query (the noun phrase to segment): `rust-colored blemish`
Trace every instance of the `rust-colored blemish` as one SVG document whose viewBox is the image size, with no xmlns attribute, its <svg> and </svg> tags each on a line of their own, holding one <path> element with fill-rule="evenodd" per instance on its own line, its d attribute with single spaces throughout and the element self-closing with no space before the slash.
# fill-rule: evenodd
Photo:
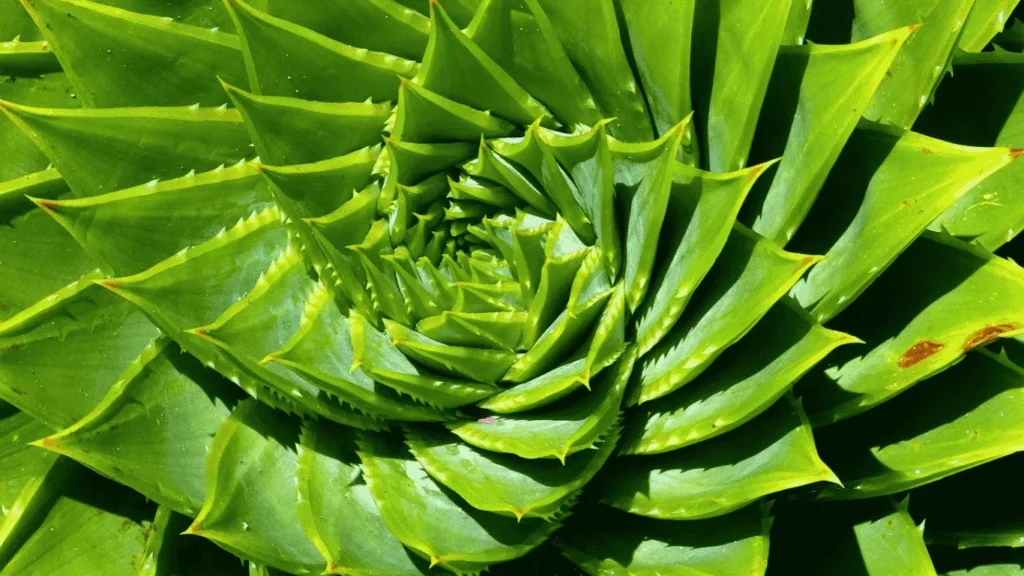
<svg viewBox="0 0 1024 576">
<path fill-rule="evenodd" d="M 912 33 L 916 31 L 921 27 L 921 23 L 915 23 L 908 26 L 909 31 Z"/>
<path fill-rule="evenodd" d="M 907 369 L 945 348 L 945 344 L 929 340 L 922 340 L 911 346 L 900 358 L 898 364 L 901 369 Z"/>
<path fill-rule="evenodd" d="M 0 302 L 0 310 L 4 310 L 7 309 L 7 305 L 3 302 Z"/>
<path fill-rule="evenodd" d="M 49 47 L 47 43 L 42 43 L 40 47 L 41 49 L 41 51 L 45 52 L 49 50 Z"/>
<path fill-rule="evenodd" d="M 47 200 L 43 199 L 37 201 L 37 205 L 45 210 L 52 211 L 56 211 L 59 207 L 59 203 L 51 200 Z"/>
<path fill-rule="evenodd" d="M 893 73 L 891 69 L 887 69 L 885 73 L 886 77 L 891 78 L 893 77 Z"/>
<path fill-rule="evenodd" d="M 1024 148 L 1010 148 L 1009 151 L 1010 158 L 1014 160 L 1024 155 Z"/>
<path fill-rule="evenodd" d="M 131 527 L 132 523 L 130 520 L 124 520 L 122 524 L 122 528 L 125 529 L 127 529 Z"/>
<path fill-rule="evenodd" d="M 47 447 L 51 447 L 55 445 L 55 440 L 51 437 L 46 437 L 42 439 L 42 444 Z"/>
<path fill-rule="evenodd" d="M 14 343 L 16 344 L 12 344 L 5 347 L 1 350 L 0 351 L 5 352 L 9 352 L 18 350 L 22 348 L 22 344 L 20 344 Z"/>
<path fill-rule="evenodd" d="M 973 436 L 977 438 L 980 434 L 978 429 L 973 429 L 972 434 L 973 432 Z"/>
<path fill-rule="evenodd" d="M 930 148 L 926 147 L 921 147 L 921 152 L 927 155 L 934 155 L 934 153 Z"/>
<path fill-rule="evenodd" d="M 761 173 L 763 173 L 767 166 L 763 164 L 753 167 L 747 175 L 747 181 L 752 182 L 756 180 Z"/>
<path fill-rule="evenodd" d="M 24 391 L 18 388 L 12 387 L 11 386 L 11 391 L 15 393 L 15 394 L 19 396 L 23 396 L 24 395 Z"/>
<path fill-rule="evenodd" d="M 814 257 L 809 256 L 802 259 L 800 263 L 800 268 L 805 268 L 815 263 L 819 259 Z"/>
<path fill-rule="evenodd" d="M 965 352 L 977 347 L 992 342 L 998 338 L 1003 334 L 1014 330 L 1015 326 L 1011 323 L 1003 324 L 985 327 L 971 335 L 963 345 L 963 351 Z"/>
<path fill-rule="evenodd" d="M 99 509 L 96 509 L 96 514 L 97 516 L 101 516 L 104 514 L 103 510 Z"/>
</svg>

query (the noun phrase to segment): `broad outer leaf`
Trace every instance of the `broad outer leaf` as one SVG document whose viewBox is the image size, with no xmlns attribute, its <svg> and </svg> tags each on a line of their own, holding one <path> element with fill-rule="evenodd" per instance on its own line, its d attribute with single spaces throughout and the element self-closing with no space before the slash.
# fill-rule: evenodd
<svg viewBox="0 0 1024 576">
<path fill-rule="evenodd" d="M 314 544 L 307 537 L 298 518 L 298 492 L 296 486 L 297 457 L 295 445 L 299 436 L 299 421 L 253 400 L 246 400 L 239 404 L 214 438 L 206 463 L 206 481 L 207 497 L 202 509 L 186 532 L 211 539 L 238 555 L 296 574 L 320 574 L 325 563 Z"/>
<path fill-rule="evenodd" d="M 743 507 L 761 497 L 777 492 L 818 482 L 840 482 L 818 456 L 810 426 L 797 402 L 788 398 L 779 401 L 768 411 L 732 433 L 684 450 L 656 456 L 629 457 L 629 461 L 610 468 L 601 479 L 601 501 L 622 510 L 653 518 L 680 520 L 708 518 L 725 514 Z"/>
<path fill-rule="evenodd" d="M 542 543 L 559 525 L 538 519 L 528 519 L 518 522 L 513 518 L 475 510 L 430 478 L 420 464 L 401 447 L 380 436 L 366 436 L 360 446 L 359 456 L 362 462 L 364 477 L 387 527 L 403 544 L 430 561 L 431 565 L 439 565 L 458 574 L 475 574 L 492 563 L 506 561 L 522 556 Z"/>
<path fill-rule="evenodd" d="M 1021 0 L 976 0 L 972 9 L 965 23 L 957 47 L 967 52 L 981 52 L 996 35 L 1003 31 L 1005 25 L 1008 21 L 1010 14 Z"/>
</svg>

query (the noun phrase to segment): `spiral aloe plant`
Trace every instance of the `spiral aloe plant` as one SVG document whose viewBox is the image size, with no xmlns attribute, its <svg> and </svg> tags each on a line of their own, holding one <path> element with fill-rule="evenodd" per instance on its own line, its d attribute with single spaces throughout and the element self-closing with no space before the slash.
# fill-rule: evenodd
<svg viewBox="0 0 1024 576">
<path fill-rule="evenodd" d="M 810 0 L 89 0 L 0 0 L 0 65 L 0 575 L 352 574 L 693 575 L 1011 576 L 1023 574 L 1024 374 L 1024 271 L 1020 266 L 1024 191 L 1024 24 L 1004 28 L 1019 0 L 848 0 L 811 4 Z"/>
</svg>

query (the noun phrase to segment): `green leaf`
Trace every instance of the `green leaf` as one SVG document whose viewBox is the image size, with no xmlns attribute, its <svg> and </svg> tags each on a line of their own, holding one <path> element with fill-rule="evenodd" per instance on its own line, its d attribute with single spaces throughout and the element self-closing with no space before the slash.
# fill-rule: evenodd
<svg viewBox="0 0 1024 576">
<path fill-rule="evenodd" d="M 715 264 L 693 296 L 693 304 L 658 345 L 640 359 L 639 382 L 630 399 L 631 404 L 642 403 L 664 396 L 691 382 L 701 373 L 727 348 L 737 341 L 756 324 L 775 302 L 782 298 L 810 266 L 819 261 L 820 257 L 786 252 L 777 245 L 736 223 Z"/>
<path fill-rule="evenodd" d="M 455 436 L 443 429 L 417 427 L 406 429 L 405 437 L 407 445 L 420 464 L 433 478 L 463 498 L 476 509 L 514 517 L 520 521 L 524 518 L 542 518 L 551 521 L 571 504 L 579 490 L 599 471 L 613 451 L 617 438 L 617 430 L 612 430 L 597 448 L 567 458 L 565 464 L 548 460 L 524 460 L 515 456 L 487 452 L 463 443 Z"/>
<path fill-rule="evenodd" d="M 11 76 L 0 67 L 0 96 L 0 100 L 37 106 L 74 108 L 82 105 L 64 73 L 53 73 L 43 74 L 37 77 Z M 6 159 L 0 165 L 0 182 L 10 180 L 47 169 L 49 161 L 25 133 L 4 114 L 0 113 L 0 157 Z"/>
<path fill-rule="evenodd" d="M 4 102 L 0 107 L 32 140 L 47 156 L 77 196 L 86 197 L 115 191 L 152 181 L 181 177 L 192 171 L 208 171 L 225 164 L 239 162 L 252 154 L 248 136 L 237 111 L 224 109 L 202 109 L 194 107 L 161 107 L 96 110 L 50 109 L 33 108 Z"/>
<path fill-rule="evenodd" d="M 473 142 L 427 143 L 413 143 L 390 139 L 386 139 L 390 173 L 388 178 L 392 178 L 399 184 L 411 185 L 418 184 L 431 175 L 445 171 L 473 157 L 477 150 L 478 144 Z"/>
<path fill-rule="evenodd" d="M 689 576 L 720 574 L 763 574 L 768 558 L 769 531 L 771 524 L 767 506 L 751 506 L 734 514 L 702 521 L 670 522 L 641 517 L 601 506 L 588 506 L 574 513 L 564 528 L 551 541 L 567 557 L 592 575 Z"/>
<path fill-rule="evenodd" d="M 488 110 L 500 117 L 518 124 L 529 124 L 538 118 L 551 119 L 550 113 L 543 105 L 527 92 L 504 70 L 459 29 L 444 10 L 433 1 L 430 8 L 432 26 L 430 37 L 419 73 L 413 80 L 415 84 L 440 95 L 480 110 Z M 457 70 L 459 74 L 452 74 L 451 70 Z"/>
<path fill-rule="evenodd" d="M 660 262 L 654 266 L 650 292 L 635 313 L 636 342 L 641 355 L 653 348 L 670 330 L 682 314 L 694 291 L 711 268 L 728 239 L 729 233 L 747 194 L 767 166 L 763 164 L 744 170 L 722 175 L 701 171 L 678 163 L 670 191 L 665 220 L 673 224 L 663 229 L 657 244 L 663 255 Z"/>
<path fill-rule="evenodd" d="M 601 502 L 632 513 L 659 519 L 682 520 L 709 518 L 737 510 L 768 494 L 820 482 L 839 482 L 835 475 L 819 458 L 810 426 L 798 402 L 787 398 L 778 402 L 757 418 L 732 433 L 687 449 L 657 456 L 631 457 L 629 463 L 610 468 L 601 479 Z"/>
<path fill-rule="evenodd" d="M 779 52 L 765 98 L 751 152 L 751 161 L 782 158 L 772 178 L 765 178 L 749 203 L 742 220 L 760 234 L 784 246 L 791 239 L 811 208 L 821 188 L 879 84 L 910 33 L 910 28 L 901 28 L 860 42 L 838 46 L 808 45 L 783 47 Z M 793 6 L 804 5 L 804 0 L 793 0 Z"/>
<path fill-rule="evenodd" d="M 317 549 L 303 531 L 298 514 L 298 493 L 295 480 L 298 463 L 295 445 L 299 436 L 299 421 L 250 399 L 239 404 L 214 438 L 206 464 L 206 501 L 187 533 L 208 538 L 238 555 L 296 574 L 320 574 L 325 564 Z M 258 485 L 260 490 L 248 490 L 252 485 Z"/>
<path fill-rule="evenodd" d="M 244 74 L 238 38 L 233 35 L 179 23 L 173 19 L 139 14 L 82 0 L 21 0 L 55 52 L 82 102 L 89 107 L 201 105 L 217 106 L 227 102 L 216 78 L 235 84 L 242 81 Z"/>
<path fill-rule="evenodd" d="M 648 454 L 674 450 L 718 436 L 747 422 L 769 408 L 805 373 L 838 346 L 860 341 L 851 336 L 827 329 L 816 323 L 791 299 L 785 298 L 770 309 L 761 321 L 735 345 L 724 352 L 722 358 L 684 389 L 627 412 L 621 452 L 629 454 Z"/>
<path fill-rule="evenodd" d="M 813 2 L 813 0 L 793 0 L 791 4 L 782 41 L 784 45 L 804 45 L 806 33 L 808 28 Z"/>
<path fill-rule="evenodd" d="M 142 185 L 116 192 L 80 199 L 34 200 L 78 241 L 93 260 L 103 264 L 114 273 L 125 275 L 139 273 L 185 249 L 199 245 L 256 211 L 271 208 L 273 198 L 268 185 L 260 176 L 257 167 L 246 162 L 196 175 L 191 174 L 173 180 Z M 124 246 L 133 246 L 131 251 L 124 250 Z"/>
<path fill-rule="evenodd" d="M 0 520 L 0 562 L 5 560 L 13 544 L 29 524 L 34 513 L 33 502 L 39 503 L 37 496 L 44 487 L 46 477 L 57 461 L 56 455 L 31 446 L 31 442 L 49 434 L 51 430 L 45 425 L 9 404 L 0 402 L 0 476 L 0 511 L 4 512 Z"/>
<path fill-rule="evenodd" d="M 299 518 L 306 533 L 327 561 L 327 573 L 369 576 L 382 573 L 396 576 L 417 575 L 427 572 L 425 562 L 409 553 L 387 527 L 362 475 L 356 449 L 356 440 L 351 430 L 320 422 L 303 425 L 298 461 L 297 480 L 299 497 L 298 508 Z"/>
<path fill-rule="evenodd" d="M 359 456 L 361 460 L 365 479 L 387 527 L 403 544 L 430 561 L 431 565 L 439 565 L 457 574 L 476 574 L 492 563 L 506 561 L 522 556 L 542 543 L 559 525 L 538 519 L 528 519 L 518 522 L 512 518 L 473 509 L 428 476 L 421 465 L 401 448 L 378 436 L 366 436 L 360 444 Z"/>
<path fill-rule="evenodd" d="M 690 97 L 690 43 L 693 30 L 694 0 L 677 1 L 673 0 L 619 0 L 618 8 L 628 36 L 632 59 L 642 84 L 648 105 L 658 134 L 665 134 L 682 121 L 692 112 Z"/>
<path fill-rule="evenodd" d="M 526 459 L 557 458 L 564 463 L 569 455 L 591 448 L 614 427 L 618 419 L 621 400 L 631 372 L 635 355 L 630 351 L 623 354 L 613 367 L 602 372 L 588 391 L 575 393 L 583 398 L 568 397 L 562 402 L 534 412 L 497 417 L 487 417 L 480 420 L 449 424 L 448 428 L 470 445 L 489 451 L 513 454 Z"/>
<path fill-rule="evenodd" d="M 239 32 L 251 91 L 256 95 L 283 96 L 328 102 L 357 102 L 369 99 L 377 102 L 392 101 L 396 98 L 401 76 L 410 77 L 416 74 L 419 67 L 417 63 L 379 52 L 372 52 L 337 42 L 303 27 L 259 11 L 240 0 L 228 0 L 226 4 Z"/>
<path fill-rule="evenodd" d="M 417 330 L 430 338 L 448 345 L 475 348 L 494 348 L 511 352 L 516 350 L 521 340 L 527 314 L 523 312 L 498 312 L 478 313 L 446 312 L 439 315 L 423 319 L 417 325 Z"/>
<path fill-rule="evenodd" d="M 33 76 L 62 71 L 60 65 L 46 41 L 30 42 L 15 41 L 13 42 L 0 42 L 0 73 L 16 76 Z"/>
<path fill-rule="evenodd" d="M 368 198 L 364 195 L 360 200 L 349 203 L 358 191 L 365 190 L 372 180 L 372 171 L 381 149 L 380 145 L 363 148 L 342 156 L 313 163 L 290 166 L 277 166 L 261 165 L 260 170 L 274 186 L 278 202 L 297 218 L 311 218 L 320 219 L 312 225 L 332 237 L 328 230 L 333 228 L 343 216 L 349 217 L 357 207 L 362 207 Z M 353 239 L 345 244 L 336 244 L 338 248 L 359 242 L 365 235 L 364 231 L 362 235 L 352 234 Z M 375 206 L 377 189 L 372 195 Z M 369 220 L 366 227 L 368 232 Z"/>
<path fill-rule="evenodd" d="M 265 0 L 266 9 L 269 14 L 308 28 L 333 39 L 352 45 L 399 56 L 411 60 L 419 60 L 425 50 L 430 28 L 430 21 L 422 14 L 407 8 L 398 0 L 336 0 L 326 4 L 316 0 Z"/>
<path fill-rule="evenodd" d="M 591 126 L 599 122 L 601 117 L 590 91 L 574 67 L 558 38 L 558 32 L 537 0 L 487 0 L 482 2 L 477 14 L 466 30 L 467 36 L 527 91 L 547 107 L 557 119 L 571 129 L 577 126 Z"/>
<path fill-rule="evenodd" d="M 496 384 L 516 360 L 516 355 L 509 351 L 452 346 L 442 343 L 392 321 L 384 319 L 385 328 L 393 344 L 405 355 L 429 368 L 458 377 L 471 379 L 485 384 Z"/>
<path fill-rule="evenodd" d="M 701 141 L 703 164 L 715 172 L 729 172 L 745 167 L 758 118 L 784 32 L 792 0 L 771 0 L 752 4 L 743 0 L 713 0 L 696 2 L 693 20 L 692 63 L 693 104 L 697 121 L 696 131 Z"/>
<path fill-rule="evenodd" d="M 1021 0 L 977 0 L 968 16 L 958 41 L 957 47 L 967 52 L 981 52 L 998 33 L 1002 32 L 1010 14 Z"/>
<path fill-rule="evenodd" d="M 933 94 L 948 66 L 963 30 L 964 23 L 976 0 L 923 1 L 897 4 L 872 0 L 855 0 L 855 17 L 852 28 L 854 41 L 866 39 L 899 27 L 911 26 L 916 30 L 906 42 L 880 85 L 864 115 L 867 119 L 906 129 L 910 128 Z"/>
<path fill-rule="evenodd" d="M 955 75 L 942 83 L 936 95 L 935 104 L 924 111 L 916 126 L 924 133 L 956 143 L 980 146 L 1024 147 L 1024 132 L 1019 128 L 1024 120 L 1024 106 L 1016 96 L 1017 92 L 1003 83 L 1015 84 L 1024 79 L 1024 56 L 1002 52 L 989 52 L 984 54 L 964 55 L 954 60 Z M 1013 162 L 972 188 L 932 223 L 929 229 L 946 231 L 993 251 L 1014 238 L 1024 227 L 1024 212 L 1019 182 L 1024 181 L 1024 163 Z M 985 91 L 976 90 L 979 85 L 991 86 Z"/>
<path fill-rule="evenodd" d="M 0 324 L 0 397 L 45 423 L 57 429 L 73 424 L 88 414 L 102 399 L 121 374 L 153 339 L 158 338 L 159 332 L 138 309 L 92 283 L 89 276 L 58 291 Z"/>
<path fill-rule="evenodd" d="M 230 412 L 230 406 L 237 401 L 240 391 L 210 371 L 165 339 L 160 339 L 146 347 L 114 384 L 100 403 L 87 415 L 72 426 L 34 443 L 40 447 L 70 457 L 138 491 L 153 500 L 185 514 L 194 515 L 201 508 L 205 494 L 203 465 L 213 437 Z"/>
<path fill-rule="evenodd" d="M 287 165 L 311 163 L 347 154 L 380 142 L 382 128 L 392 110 L 388 103 L 356 102 L 337 103 L 315 102 L 280 96 L 258 96 L 226 84 L 225 89 L 244 119 L 261 161 L 273 165 Z"/>
<path fill-rule="evenodd" d="M 771 559 L 768 576 L 781 576 L 791 574 L 826 574 L 840 576 L 883 576 L 888 575 L 935 576 L 936 572 L 922 536 L 925 522 L 918 526 L 907 512 L 907 501 L 898 504 L 882 499 L 851 504 L 790 504 L 785 507 L 779 507 L 772 526 Z M 808 547 L 808 538 L 812 533 L 814 545 Z"/>
<path fill-rule="evenodd" d="M 41 38 L 41 33 L 36 27 L 27 13 L 18 1 L 7 1 L 0 3 L 0 41 L 4 42 L 20 36 L 23 41 L 33 41 Z"/>
<path fill-rule="evenodd" d="M 1020 547 L 1024 540 L 1024 517 L 1021 513 L 1021 494 L 1016 488 L 1016 481 L 1020 476 L 1024 462 L 1021 454 L 1013 454 L 916 489 L 910 493 L 911 507 L 914 516 L 925 519 L 927 523 L 925 538 L 929 543 L 960 548 L 988 547 L 993 546 Z"/>
<path fill-rule="evenodd" d="M 590 90 L 603 117 L 617 119 L 609 125 L 610 133 L 621 140 L 639 142 L 650 140 L 654 133 L 645 103 L 622 44 L 622 37 L 613 0 L 537 0 L 537 4 L 546 13 L 570 61 Z"/>
<path fill-rule="evenodd" d="M 521 200 L 534 208 L 541 218 L 554 218 L 557 212 L 556 207 L 544 192 L 509 161 L 495 153 L 485 142 L 481 141 L 478 152 L 477 158 L 466 163 L 463 167 L 468 174 L 500 184 L 509 190 Z"/>
<path fill-rule="evenodd" d="M 966 351 L 1003 337 L 1012 337 L 1024 329 L 1024 270 L 1014 263 L 947 236 L 925 232 L 856 303 L 830 325 L 835 328 L 858 336 L 867 342 L 868 349 L 843 349 L 828 361 L 830 368 L 824 372 L 816 371 L 800 392 L 814 425 L 825 424 L 851 416 L 883 402 L 923 379 L 938 373 L 959 360 Z"/>
<path fill-rule="evenodd" d="M 148 530 L 148 535 L 144 553 L 136 576 L 173 576 L 184 575 L 221 576 L 231 574 L 242 576 L 244 569 L 237 558 L 208 540 L 182 535 L 191 522 L 191 518 L 173 512 L 167 506 L 159 506 Z"/>
<path fill-rule="evenodd" d="M 890 494 L 925 484 L 1024 449 L 1021 432 L 1024 410 L 1024 370 L 1005 359 L 982 349 L 967 355 L 962 362 L 930 379 L 927 383 L 853 419 L 821 430 L 817 435 L 823 458 L 832 463 L 836 471 L 844 480 L 845 488 L 825 489 L 818 496 L 825 499 L 855 499 Z M 962 386 L 965 381 L 971 381 L 971 387 Z"/>
<path fill-rule="evenodd" d="M 570 361 L 549 371 L 518 384 L 483 401 L 478 405 L 483 409 L 501 414 L 523 412 L 547 405 L 562 398 L 581 387 L 589 387 L 589 375 L 587 371 L 587 357 L 582 357 Z"/>
<path fill-rule="evenodd" d="M 879 125 L 868 125 L 855 130 L 825 185 L 819 198 L 792 246 L 798 251 L 827 252 L 825 260 L 794 288 L 794 295 L 820 321 L 831 319 L 847 306 L 940 214 L 970 189 L 1015 158 L 1017 154 L 1006 148 L 975 148 L 954 145 L 917 134 Z"/>
<path fill-rule="evenodd" d="M 509 135 L 516 128 L 512 124 L 500 118 L 491 116 L 489 111 L 481 111 L 447 98 L 409 81 L 403 81 L 399 90 L 397 114 L 391 136 L 396 140 L 410 142 L 453 142 L 462 141 L 477 142 L 482 138 L 495 138 Z"/>
</svg>

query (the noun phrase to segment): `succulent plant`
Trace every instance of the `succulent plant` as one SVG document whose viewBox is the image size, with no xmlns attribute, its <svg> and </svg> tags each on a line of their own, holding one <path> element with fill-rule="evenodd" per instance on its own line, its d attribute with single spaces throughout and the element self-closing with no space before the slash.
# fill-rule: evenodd
<svg viewBox="0 0 1024 576">
<path fill-rule="evenodd" d="M 356 574 L 719 575 L 805 574 L 1005 576 L 1023 574 L 1024 372 L 1024 270 L 1020 266 L 1024 200 L 1024 24 L 1003 28 L 1019 0 L 810 0 L 72 0 L 0 0 L 0 62 L 0 561 L 0 575 Z"/>
</svg>

